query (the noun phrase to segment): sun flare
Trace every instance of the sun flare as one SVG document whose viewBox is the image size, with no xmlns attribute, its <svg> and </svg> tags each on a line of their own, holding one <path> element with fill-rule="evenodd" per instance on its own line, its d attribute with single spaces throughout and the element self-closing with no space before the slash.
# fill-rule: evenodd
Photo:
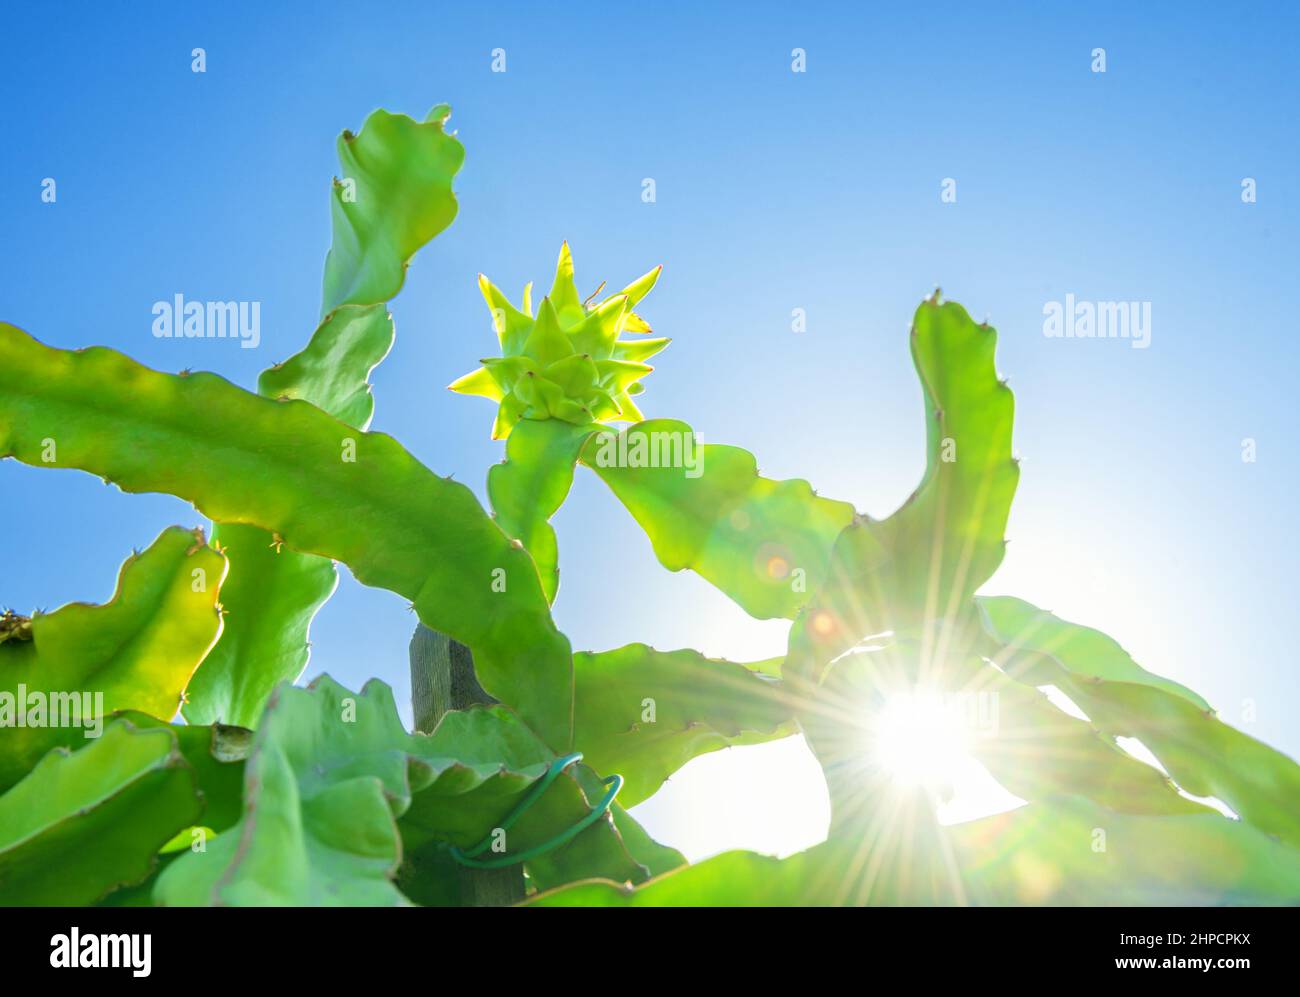
<svg viewBox="0 0 1300 997">
<path fill-rule="evenodd" d="M 870 749 L 873 761 L 895 781 L 913 786 L 950 786 L 970 761 L 971 732 L 965 718 L 938 694 L 916 692 L 893 695 L 872 720 Z"/>
</svg>

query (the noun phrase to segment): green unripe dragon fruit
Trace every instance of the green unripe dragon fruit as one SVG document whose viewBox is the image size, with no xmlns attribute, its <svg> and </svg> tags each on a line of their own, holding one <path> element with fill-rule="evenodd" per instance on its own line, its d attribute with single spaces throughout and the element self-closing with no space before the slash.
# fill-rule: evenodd
<svg viewBox="0 0 1300 997">
<path fill-rule="evenodd" d="M 644 362 L 669 344 L 669 338 L 620 338 L 624 333 L 645 334 L 652 330 L 633 310 L 654 286 L 663 267 L 657 267 L 618 292 L 592 304 L 603 284 L 585 301 L 580 299 L 575 283 L 572 258 L 567 242 L 562 245 L 551 290 L 532 316 L 531 283 L 524 288 L 522 309 L 516 309 L 499 289 L 481 274 L 478 281 L 491 313 L 503 356 L 481 360 L 483 366 L 449 385 L 457 393 L 483 396 L 500 403 L 492 438 L 505 440 L 520 419 L 559 419 L 578 425 L 618 421 L 637 422 L 644 418 L 632 398 L 642 391 L 641 379 L 654 368 Z"/>
</svg>

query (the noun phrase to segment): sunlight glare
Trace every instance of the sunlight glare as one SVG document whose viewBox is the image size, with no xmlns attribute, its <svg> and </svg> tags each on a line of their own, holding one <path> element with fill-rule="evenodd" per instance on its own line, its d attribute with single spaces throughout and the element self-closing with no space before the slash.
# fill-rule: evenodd
<svg viewBox="0 0 1300 997">
<path fill-rule="evenodd" d="M 916 693 L 897 694 L 888 700 L 872 724 L 874 761 L 896 781 L 909 785 L 950 784 L 969 760 L 970 729 L 960 711 L 952 709 L 939 694 Z"/>
</svg>

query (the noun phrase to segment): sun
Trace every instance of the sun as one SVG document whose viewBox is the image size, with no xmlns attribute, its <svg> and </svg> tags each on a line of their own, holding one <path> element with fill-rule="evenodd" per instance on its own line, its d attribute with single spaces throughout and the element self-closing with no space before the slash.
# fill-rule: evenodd
<svg viewBox="0 0 1300 997">
<path fill-rule="evenodd" d="M 976 741 L 997 726 L 996 715 L 975 696 L 922 689 L 892 693 L 867 716 L 864 754 L 866 763 L 900 789 L 923 789 L 930 797 L 940 824 L 959 824 L 1017 808 L 1026 802 L 1004 788 L 978 759 Z"/>
<path fill-rule="evenodd" d="M 917 691 L 892 695 L 871 717 L 868 724 L 870 761 L 894 781 L 905 785 L 950 790 L 971 761 L 970 749 L 972 737 L 970 726 L 961 709 L 955 708 L 946 696 L 933 692 Z"/>
</svg>

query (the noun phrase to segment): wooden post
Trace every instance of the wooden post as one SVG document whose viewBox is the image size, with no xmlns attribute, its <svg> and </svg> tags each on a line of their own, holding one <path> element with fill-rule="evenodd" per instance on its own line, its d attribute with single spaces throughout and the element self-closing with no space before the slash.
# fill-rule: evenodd
<svg viewBox="0 0 1300 997">
<path fill-rule="evenodd" d="M 447 711 L 467 708 L 476 704 L 496 703 L 478 684 L 470 648 L 420 624 L 409 643 L 413 709 L 416 730 L 430 734 Z M 467 906 L 507 906 L 522 900 L 526 894 L 521 864 L 498 869 L 459 868 L 461 902 Z"/>
</svg>

